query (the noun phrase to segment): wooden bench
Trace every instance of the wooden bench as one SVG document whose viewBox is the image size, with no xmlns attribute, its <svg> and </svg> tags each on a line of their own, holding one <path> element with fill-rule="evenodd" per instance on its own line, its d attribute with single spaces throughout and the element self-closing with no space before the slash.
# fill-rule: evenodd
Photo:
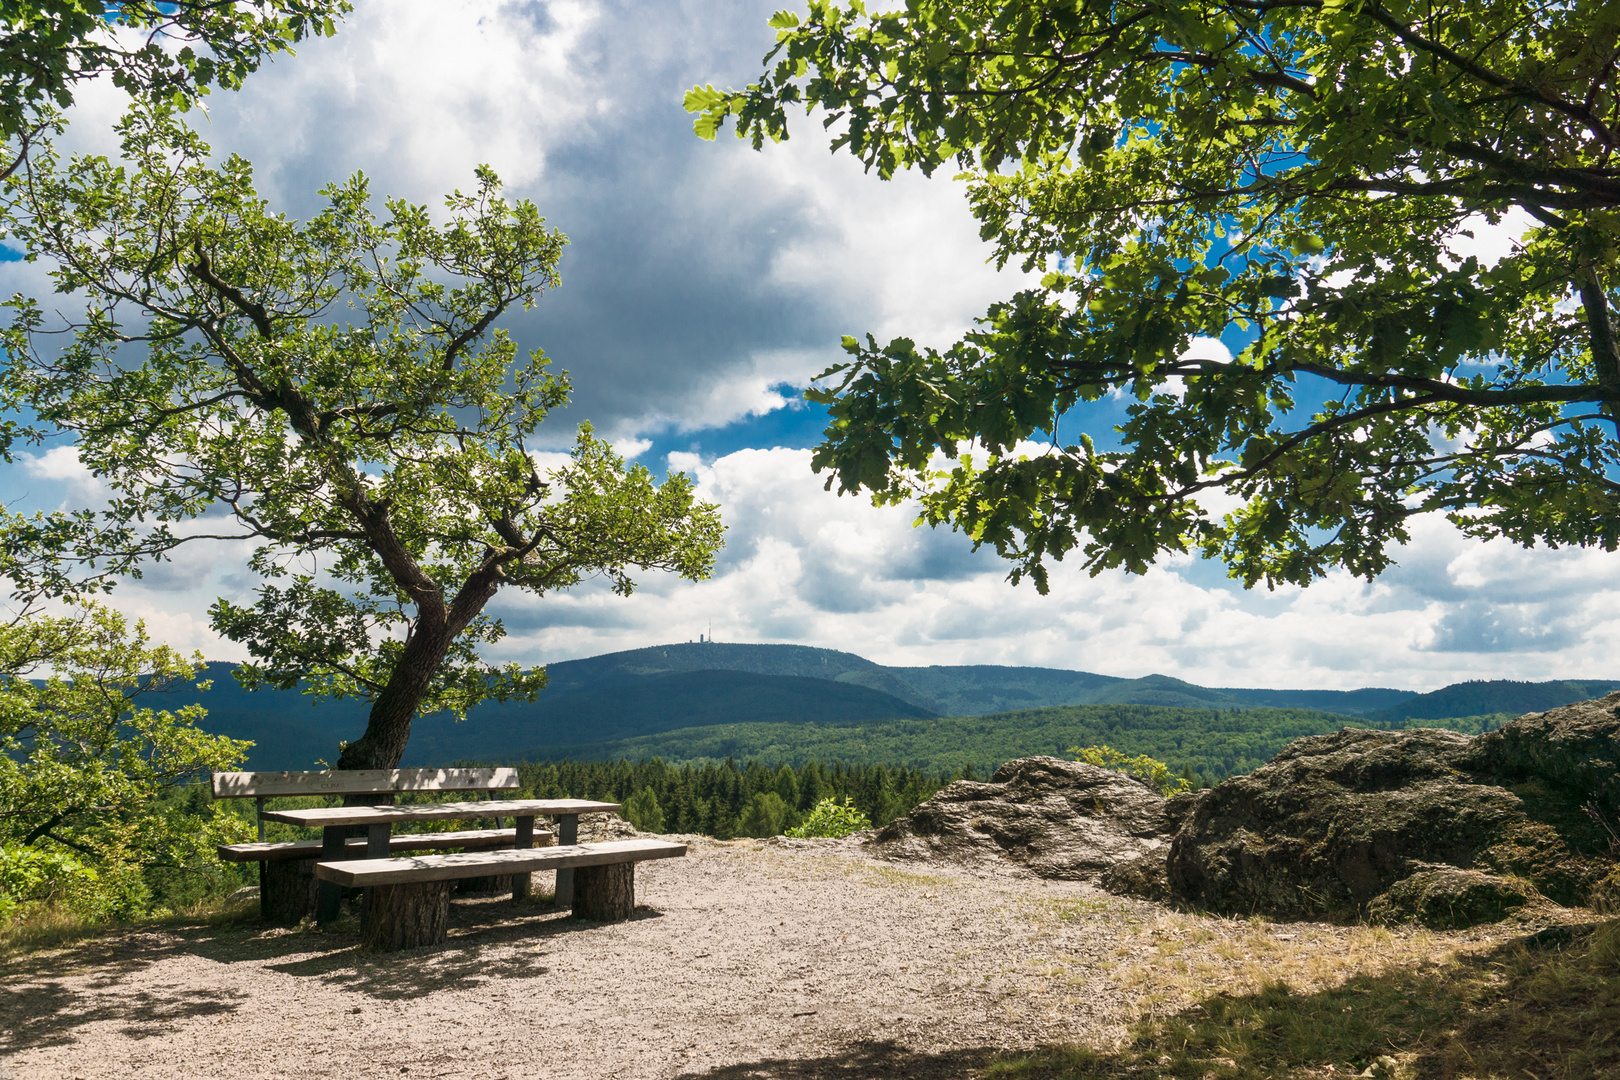
<svg viewBox="0 0 1620 1080">
<path fill-rule="evenodd" d="M 362 925 L 363 947 L 381 952 L 442 943 L 447 937 L 450 881 L 460 878 L 489 874 L 524 874 L 546 870 L 574 869 L 572 908 L 574 916 L 595 921 L 620 921 L 632 917 L 634 906 L 634 864 L 639 861 L 685 856 L 687 846 L 666 841 L 641 839 L 524 850 L 520 849 L 380 859 L 320 861 L 314 869 L 320 879 L 337 885 L 369 888 Z"/>
<path fill-rule="evenodd" d="M 376 796 L 379 803 L 390 804 L 398 793 L 415 791 L 454 792 L 500 792 L 517 790 L 519 782 L 517 771 L 511 768 L 465 768 L 451 769 L 353 770 L 213 773 L 211 786 L 214 799 L 255 798 L 259 842 L 219 846 L 221 860 L 260 863 L 260 914 L 269 921 L 292 924 L 315 912 L 321 904 L 312 865 L 323 853 L 323 840 L 265 842 L 266 799 L 282 797 L 343 796 Z M 484 829 L 388 837 L 388 853 L 457 848 L 476 850 L 513 847 L 517 840 L 517 829 Z M 344 849 L 363 856 L 370 842 L 364 836 L 345 840 Z M 545 843 L 553 834 L 542 830 L 533 832 L 533 842 Z M 490 802 L 488 817 L 501 817 L 500 802 Z"/>
</svg>

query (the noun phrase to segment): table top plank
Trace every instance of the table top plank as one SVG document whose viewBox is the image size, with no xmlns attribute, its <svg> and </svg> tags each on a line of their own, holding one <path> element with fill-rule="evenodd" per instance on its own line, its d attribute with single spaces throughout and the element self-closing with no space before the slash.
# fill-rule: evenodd
<svg viewBox="0 0 1620 1080">
<path fill-rule="evenodd" d="M 517 873 L 685 856 L 688 848 L 684 844 L 648 839 L 631 840 L 534 849 L 510 849 L 481 853 L 464 853 L 406 858 L 318 862 L 315 867 L 317 878 L 347 886 L 388 885 L 452 879 L 493 874 Z"/>
<path fill-rule="evenodd" d="M 549 816 L 618 811 L 621 804 L 574 799 L 528 800 L 510 799 L 466 802 L 454 802 L 400 806 L 360 806 L 266 811 L 262 817 L 267 820 L 308 827 L 320 827 L 453 820 L 488 817 Z"/>
<path fill-rule="evenodd" d="M 216 772 L 211 775 L 213 797 L 217 799 L 234 798 L 315 796 L 331 794 L 379 794 L 412 791 L 516 790 L 520 785 L 518 770 L 510 767 L 479 767 L 479 768 L 234 772 Z"/>
</svg>

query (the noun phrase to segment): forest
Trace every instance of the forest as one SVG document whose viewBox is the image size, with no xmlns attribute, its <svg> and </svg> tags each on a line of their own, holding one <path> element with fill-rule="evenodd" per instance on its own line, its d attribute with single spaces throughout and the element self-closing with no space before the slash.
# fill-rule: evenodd
<svg viewBox="0 0 1620 1080">
<path fill-rule="evenodd" d="M 1255 770 L 1296 738 L 1354 727 L 1384 728 L 1443 727 L 1473 735 L 1499 726 L 1511 713 L 1432 719 L 1373 720 L 1304 709 L 1208 709 L 1129 705 L 1082 705 L 1035 709 L 984 716 L 874 722 L 841 725 L 741 723 L 681 729 L 616 742 L 558 748 L 556 759 L 657 759 L 703 763 L 735 758 L 800 765 L 815 761 L 887 766 L 930 774 L 957 774 L 970 768 L 985 777 L 1004 761 L 1036 754 L 1064 755 L 1071 746 L 1107 745 L 1133 755 L 1144 754 L 1164 762 L 1199 786 Z"/>
</svg>

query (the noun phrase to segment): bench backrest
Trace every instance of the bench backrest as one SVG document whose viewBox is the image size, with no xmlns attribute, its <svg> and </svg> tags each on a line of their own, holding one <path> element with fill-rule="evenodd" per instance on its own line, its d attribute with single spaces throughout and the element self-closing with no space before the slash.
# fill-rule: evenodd
<svg viewBox="0 0 1620 1080">
<path fill-rule="evenodd" d="M 498 791 L 519 789 L 519 778 L 516 768 L 453 768 L 448 769 L 352 770 L 261 772 L 217 772 L 212 774 L 212 792 L 215 799 L 394 793 L 410 791 Z"/>
</svg>

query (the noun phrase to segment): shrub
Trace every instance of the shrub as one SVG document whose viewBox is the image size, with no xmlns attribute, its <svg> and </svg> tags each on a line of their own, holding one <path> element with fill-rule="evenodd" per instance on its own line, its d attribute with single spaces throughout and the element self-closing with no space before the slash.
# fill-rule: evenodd
<svg viewBox="0 0 1620 1080">
<path fill-rule="evenodd" d="M 87 892 L 84 887 L 97 881 L 97 873 L 68 853 L 12 843 L 0 843 L 0 925 L 22 905 L 30 901 L 62 900 Z"/>
<path fill-rule="evenodd" d="M 1132 757 L 1104 745 L 1083 748 L 1073 747 L 1067 751 L 1076 760 L 1129 775 L 1146 783 L 1166 797 L 1193 789 L 1194 783 L 1187 777 L 1176 777 L 1165 763 L 1144 755 Z"/>
<path fill-rule="evenodd" d="M 865 814 L 851 804 L 847 797 L 843 803 L 830 798 L 819 801 L 798 828 L 788 830 L 787 835 L 796 838 L 829 837 L 841 837 L 851 833 L 871 828 L 872 824 Z"/>
<path fill-rule="evenodd" d="M 781 835 L 787 822 L 790 809 L 781 796 L 774 791 L 756 793 L 751 799 L 739 824 L 739 830 L 743 835 L 760 838 Z"/>
<path fill-rule="evenodd" d="M 623 805 L 623 814 L 626 820 L 639 831 L 655 833 L 663 833 L 665 823 L 664 814 L 654 791 L 649 787 L 643 787 Z"/>
<path fill-rule="evenodd" d="M 200 775 L 237 764 L 250 744 L 210 734 L 196 726 L 204 712 L 194 704 L 171 712 L 144 707 L 147 694 L 188 689 L 200 656 L 189 661 L 168 648 L 151 644 L 141 624 L 130 625 L 120 613 L 91 604 L 66 617 L 28 617 L 0 627 L 0 851 L 0 893 L 8 910 L 30 900 L 62 903 L 85 917 L 129 919 L 145 914 L 153 899 L 149 876 L 210 874 L 217 871 L 216 845 L 248 836 L 246 823 L 206 801 L 197 807 L 181 795 Z"/>
</svg>

